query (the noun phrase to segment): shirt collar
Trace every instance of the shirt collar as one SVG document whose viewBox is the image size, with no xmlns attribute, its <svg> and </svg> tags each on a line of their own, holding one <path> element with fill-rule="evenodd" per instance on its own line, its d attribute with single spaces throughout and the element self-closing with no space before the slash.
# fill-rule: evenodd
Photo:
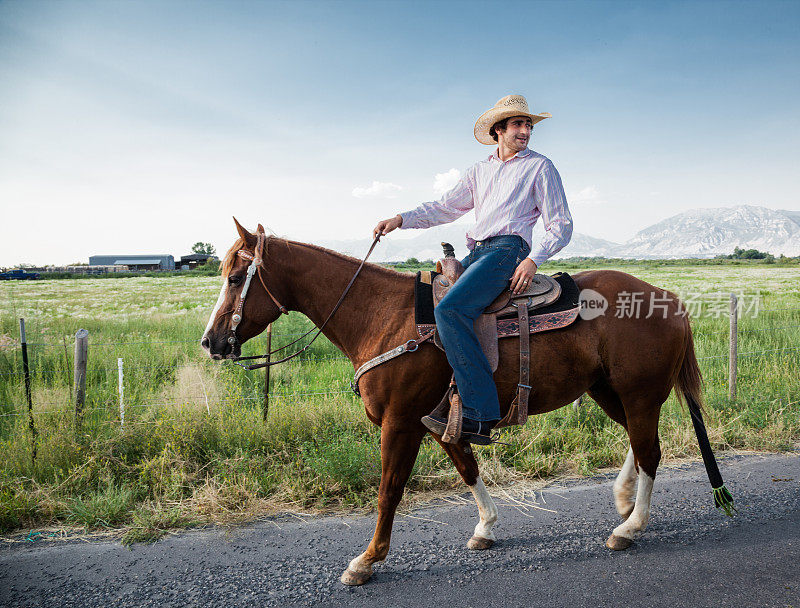
<svg viewBox="0 0 800 608">
<path fill-rule="evenodd" d="M 520 157 L 526 157 L 532 154 L 532 150 L 527 147 L 519 152 L 509 159 Z M 494 159 L 501 162 L 499 156 L 499 148 L 495 148 L 492 154 L 490 155 L 489 160 Z"/>
</svg>

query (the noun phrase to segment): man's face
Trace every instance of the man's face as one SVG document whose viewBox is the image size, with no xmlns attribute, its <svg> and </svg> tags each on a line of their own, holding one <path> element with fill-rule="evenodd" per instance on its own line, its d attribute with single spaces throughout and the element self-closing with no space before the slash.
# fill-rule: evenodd
<svg viewBox="0 0 800 608">
<path fill-rule="evenodd" d="M 526 148 L 530 138 L 532 127 L 532 122 L 529 118 L 520 116 L 509 118 L 507 124 L 505 131 L 496 130 L 498 137 L 498 143 L 502 140 L 505 146 L 510 149 L 518 152 Z"/>
</svg>

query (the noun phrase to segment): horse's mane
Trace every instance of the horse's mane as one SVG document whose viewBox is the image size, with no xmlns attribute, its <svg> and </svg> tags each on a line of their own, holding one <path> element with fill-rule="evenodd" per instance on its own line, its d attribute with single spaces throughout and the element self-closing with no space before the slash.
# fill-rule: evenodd
<svg viewBox="0 0 800 608">
<path fill-rule="evenodd" d="M 237 252 L 247 246 L 245 240 L 239 237 L 228 251 L 226 254 L 221 266 L 221 273 L 222 277 L 227 278 L 236 260 Z"/>
<path fill-rule="evenodd" d="M 318 245 L 282 239 L 275 237 L 271 237 L 284 242 L 288 246 L 294 245 L 314 250 L 351 263 L 357 265 L 361 264 L 361 259 L 326 248 Z M 407 275 L 374 263 L 367 262 L 364 269 L 371 268 L 389 277 L 397 278 L 398 275 L 403 276 Z"/>
<path fill-rule="evenodd" d="M 271 242 L 278 246 L 286 246 L 288 250 L 293 246 L 310 249 L 320 252 L 338 259 L 358 265 L 361 260 L 345 254 L 313 244 L 300 242 L 269 235 L 265 243 L 265 259 Z M 221 273 L 223 277 L 227 277 L 236 262 L 237 252 L 242 249 L 249 249 L 245 240 L 239 237 L 228 251 L 225 256 L 221 266 Z M 399 275 L 406 276 L 405 274 L 376 264 L 367 263 L 364 270 L 368 267 L 384 275 L 395 278 Z"/>
</svg>

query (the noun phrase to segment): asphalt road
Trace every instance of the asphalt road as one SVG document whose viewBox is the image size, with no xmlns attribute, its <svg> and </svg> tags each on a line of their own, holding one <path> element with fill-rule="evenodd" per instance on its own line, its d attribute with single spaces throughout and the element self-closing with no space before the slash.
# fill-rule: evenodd
<svg viewBox="0 0 800 608">
<path fill-rule="evenodd" d="M 604 548 L 604 541 L 618 521 L 612 502 L 612 476 L 557 484 L 528 494 L 513 489 L 498 498 L 500 513 L 495 547 L 485 552 L 471 552 L 464 547 L 477 520 L 477 510 L 469 494 L 397 518 L 390 556 L 363 588 L 344 588 L 337 580 L 350 559 L 364 549 L 373 531 L 375 516 L 299 518 L 286 516 L 231 530 L 196 530 L 169 537 L 157 543 L 128 549 L 113 541 L 70 541 L 5 544 L 0 549 L 0 606 L 74 606 L 84 608 L 119 606 L 354 606 L 564 607 L 601 606 L 761 607 L 800 608 L 800 453 L 787 455 L 734 456 L 721 459 L 721 469 L 740 513 L 732 520 L 714 509 L 702 464 L 660 468 L 654 489 L 650 524 L 644 536 L 627 551 L 616 553 Z"/>
</svg>

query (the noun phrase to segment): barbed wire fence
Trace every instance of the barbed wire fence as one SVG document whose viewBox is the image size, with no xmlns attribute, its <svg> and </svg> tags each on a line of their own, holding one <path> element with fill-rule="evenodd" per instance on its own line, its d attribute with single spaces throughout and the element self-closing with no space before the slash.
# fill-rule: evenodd
<svg viewBox="0 0 800 608">
<path fill-rule="evenodd" d="M 117 359 L 117 366 L 85 366 L 80 370 L 77 364 L 79 357 L 73 357 L 74 372 L 71 368 L 68 345 L 65 339 L 61 342 L 20 342 L 20 351 L 30 348 L 63 350 L 66 365 L 60 369 L 45 369 L 32 366 L 28 369 L 0 371 L 0 382 L 28 384 L 26 394 L 30 395 L 29 384 L 37 379 L 63 374 L 70 393 L 69 400 L 31 402 L 29 395 L 27 404 L 14 402 L 0 403 L 0 420 L 28 415 L 31 421 L 31 430 L 35 436 L 34 418 L 43 415 L 74 415 L 77 425 L 82 416 L 99 413 L 111 415 L 112 419 L 100 421 L 103 425 L 148 424 L 171 419 L 163 418 L 145 420 L 125 419 L 125 411 L 136 412 L 186 404 L 186 399 L 159 397 L 125 401 L 125 375 L 135 381 L 140 372 L 152 371 L 175 372 L 183 368 L 197 370 L 199 365 L 219 366 L 219 362 L 198 360 L 187 363 L 178 361 L 170 365 L 126 365 L 124 356 L 112 357 Z M 768 349 L 739 351 L 738 339 L 752 334 L 762 335 L 768 331 L 777 335 L 800 327 L 800 323 L 791 323 L 765 328 L 737 327 L 741 314 L 737 296 L 730 293 L 729 329 L 729 353 L 697 356 L 702 368 L 703 362 L 728 359 L 729 397 L 735 400 L 739 359 L 774 355 L 786 352 L 800 351 L 800 347 L 793 344 Z M 353 394 L 349 387 L 352 371 L 349 366 L 343 366 L 341 376 L 337 376 L 332 386 L 324 390 L 303 390 L 292 392 L 276 392 L 271 389 L 268 378 L 259 396 L 238 395 L 213 401 L 206 397 L 205 405 L 210 415 L 210 405 L 245 403 L 256 405 L 259 401 L 266 412 L 270 398 L 288 401 Z M 118 379 L 118 399 L 107 398 L 105 403 L 96 404 L 84 412 L 75 392 L 81 376 L 87 383 L 85 393 L 90 395 L 95 388 L 92 381 Z M 117 349 L 128 347 L 142 347 L 199 344 L 197 339 L 180 340 L 146 340 L 103 342 L 91 343 L 91 349 L 104 348 L 112 349 L 112 355 L 120 354 Z M 349 362 L 344 355 L 305 356 L 295 363 L 300 374 L 325 362 Z M 788 313 L 793 316 L 800 312 L 800 307 L 761 309 L 765 313 Z M 718 336 L 725 330 L 694 330 L 695 338 Z M 286 332 L 272 335 L 276 339 L 292 339 L 302 336 L 303 332 Z M 576 408 L 580 405 L 581 399 L 575 401 Z"/>
</svg>

